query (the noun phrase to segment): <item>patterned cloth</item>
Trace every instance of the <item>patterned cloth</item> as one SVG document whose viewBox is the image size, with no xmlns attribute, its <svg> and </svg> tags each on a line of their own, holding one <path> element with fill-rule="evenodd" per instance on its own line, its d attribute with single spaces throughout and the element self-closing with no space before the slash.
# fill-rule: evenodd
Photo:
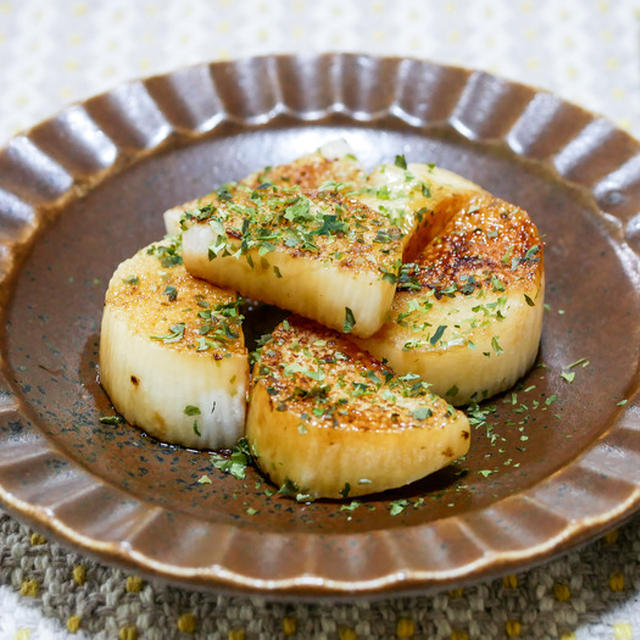
<svg viewBox="0 0 640 640">
<path fill-rule="evenodd" d="M 619 126 L 640 136 L 640 5 L 634 0 L 521 0 L 378 0 L 279 0 L 151 0 L 134 3 L 124 0 L 0 0 L 0 142 L 58 111 L 67 104 L 109 88 L 125 80 L 207 60 L 280 52 L 320 52 L 337 50 L 419 57 L 477 68 L 542 87 L 609 117 Z M 640 636 L 640 520 L 636 519 L 620 531 L 538 569 L 448 594 L 353 604 L 269 604 L 257 599 L 219 597 L 150 583 L 73 554 L 32 534 L 7 516 L 0 516 L 0 640 L 28 640 L 93 637 L 127 640 L 197 636 L 235 640 L 293 636 L 347 640 L 370 637 L 431 638 L 607 638 L 625 640 Z"/>
<path fill-rule="evenodd" d="M 0 639 L 5 640 L 68 640 L 73 636 L 63 628 L 75 630 L 75 639 L 164 640 L 193 637 L 215 640 L 268 640 L 291 637 L 324 640 L 350 640 L 373 638 L 405 638 L 443 640 L 519 638 L 578 640 L 633 640 L 640 628 L 640 517 L 589 546 L 539 568 L 486 583 L 433 596 L 389 599 L 374 603 L 336 604 L 267 603 L 264 599 L 218 596 L 208 593 L 197 593 L 146 581 L 137 576 L 103 566 L 50 542 L 5 516 L 0 518 L 0 585 L 0 610 Z"/>
</svg>

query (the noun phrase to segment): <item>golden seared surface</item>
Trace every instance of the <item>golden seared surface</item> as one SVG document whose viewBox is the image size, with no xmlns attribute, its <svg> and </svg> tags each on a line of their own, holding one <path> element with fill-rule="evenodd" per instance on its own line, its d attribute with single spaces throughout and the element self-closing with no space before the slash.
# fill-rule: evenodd
<svg viewBox="0 0 640 640">
<path fill-rule="evenodd" d="M 429 386 L 413 374 L 398 376 L 389 368 L 339 334 L 313 322 L 296 316 L 291 316 L 275 328 L 270 339 L 261 347 L 253 374 L 253 385 L 265 388 L 274 411 L 293 413 L 301 420 L 299 430 L 323 428 L 330 430 L 345 431 L 379 432 L 429 428 L 442 430 L 462 415 L 446 402 L 429 391 Z M 467 430 L 463 437 L 468 440 L 469 434 Z"/>
<path fill-rule="evenodd" d="M 481 289 L 494 292 L 517 287 L 528 290 L 539 286 L 544 269 L 544 249 L 537 228 L 525 211 L 516 206 L 486 194 L 471 193 L 449 198 L 434 212 L 428 214 L 434 218 L 433 224 L 425 227 L 423 240 L 426 244 L 413 263 L 404 265 L 398 290 L 431 290 L 437 298 L 459 294 L 469 295 Z"/>
<path fill-rule="evenodd" d="M 544 265 L 543 244 L 535 226 L 524 211 L 483 191 L 467 191 L 446 197 L 429 214 L 429 224 L 423 224 L 419 234 L 424 245 L 414 262 L 403 264 L 389 319 L 372 337 L 357 341 L 359 345 L 380 359 L 384 359 L 399 373 L 414 372 L 433 385 L 433 390 L 456 405 L 490 396 L 511 386 L 533 364 L 538 348 L 541 331 L 544 296 Z"/>
<path fill-rule="evenodd" d="M 217 287 L 190 275 L 183 266 L 180 247 L 177 241 L 163 241 L 141 249 L 136 255 L 120 264 L 110 281 L 104 304 L 114 312 L 126 314 L 128 326 L 136 333 L 158 341 L 173 350 L 190 351 L 219 359 L 229 352 L 238 353 L 245 352 L 237 294 Z"/>
<path fill-rule="evenodd" d="M 355 156 L 348 155 L 341 158 L 327 158 L 318 151 L 301 157 L 290 163 L 264 168 L 250 175 L 238 183 L 234 182 L 225 183 L 215 190 L 201 197 L 174 207 L 170 210 L 180 222 L 180 228 L 185 231 L 188 224 L 198 219 L 199 210 L 210 205 L 214 207 L 222 205 L 230 200 L 240 187 L 255 189 L 266 182 L 284 186 L 298 186 L 303 189 L 316 189 L 329 182 L 346 183 L 356 183 L 362 179 L 363 172 Z"/>
<path fill-rule="evenodd" d="M 328 185 L 323 189 L 308 190 L 265 182 L 255 189 L 239 184 L 226 201 L 186 213 L 187 220 L 194 220 L 201 225 L 209 225 L 216 235 L 216 241 L 209 247 L 209 259 L 228 255 L 245 256 L 250 265 L 256 254 L 267 260 L 272 251 L 279 249 L 293 257 L 302 256 L 356 272 L 363 270 L 376 272 L 379 278 L 395 282 L 401 259 L 401 231 L 383 214 L 372 209 L 355 198 L 341 192 L 342 185 Z"/>
<path fill-rule="evenodd" d="M 314 153 L 305 155 L 289 163 L 272 167 L 267 167 L 247 177 L 241 182 L 251 187 L 255 188 L 266 182 L 270 182 L 279 185 L 299 186 L 303 189 L 316 189 L 327 182 L 334 181 L 340 183 L 358 183 L 362 178 L 363 172 L 355 157 L 351 155 L 347 155 L 341 158 L 328 158 L 318 151 Z"/>
</svg>

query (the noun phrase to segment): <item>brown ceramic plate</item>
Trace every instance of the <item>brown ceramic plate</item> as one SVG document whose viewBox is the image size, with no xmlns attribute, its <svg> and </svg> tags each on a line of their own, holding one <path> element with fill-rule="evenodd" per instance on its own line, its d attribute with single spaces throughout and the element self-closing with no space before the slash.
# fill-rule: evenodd
<svg viewBox="0 0 640 640">
<path fill-rule="evenodd" d="M 524 568 L 590 539 L 636 511 L 640 500 L 640 407 L 636 398 L 640 341 L 640 144 L 608 122 L 547 93 L 481 73 L 414 60 L 347 55 L 271 57 L 199 66 L 128 84 L 72 107 L 13 140 L 0 153 L 0 267 L 3 299 L 2 369 L 0 377 L 0 497 L 11 512 L 69 544 L 101 558 L 188 585 L 284 594 L 322 595 L 377 594 L 441 588 Z M 331 501 L 302 506 L 282 496 L 265 496 L 267 485 L 251 468 L 242 482 L 213 468 L 206 454 L 163 445 L 127 425 L 103 425 L 98 418 L 114 413 L 96 380 L 98 333 L 105 287 L 116 264 L 163 233 L 160 212 L 264 165 L 287 161 L 335 137 L 344 137 L 369 166 L 398 154 L 450 168 L 527 209 L 546 237 L 548 304 L 539 362 L 515 390 L 489 402 L 487 421 L 476 424 L 469 458 L 403 490 L 372 497 L 350 511 Z M 263 310 L 250 319 L 252 329 L 268 328 L 271 316 Z M 205 473 L 213 483 L 196 482 Z"/>
</svg>

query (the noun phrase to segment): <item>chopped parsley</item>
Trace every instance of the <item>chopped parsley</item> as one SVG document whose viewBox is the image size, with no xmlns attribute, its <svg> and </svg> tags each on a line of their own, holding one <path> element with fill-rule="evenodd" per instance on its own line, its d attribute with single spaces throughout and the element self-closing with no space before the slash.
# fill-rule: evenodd
<svg viewBox="0 0 640 640">
<path fill-rule="evenodd" d="M 170 302 L 176 301 L 177 299 L 178 294 L 177 290 L 174 286 L 170 285 L 167 285 L 163 293 L 167 296 Z"/>
<path fill-rule="evenodd" d="M 424 420 L 432 416 L 432 410 L 427 407 L 422 407 L 412 411 L 411 414 L 416 420 Z"/>
<path fill-rule="evenodd" d="M 390 502 L 390 515 L 395 516 L 401 513 L 409 505 L 409 501 L 406 499 L 401 499 Z"/>
<path fill-rule="evenodd" d="M 170 326 L 169 329 L 170 333 L 165 336 L 151 336 L 152 339 L 161 341 L 165 344 L 177 343 L 183 339 L 186 326 L 184 323 L 177 323 Z"/>
<path fill-rule="evenodd" d="M 395 163 L 394 161 L 395 166 L 406 170 L 407 168 L 407 163 L 404 155 L 396 155 L 395 158 Z"/>
<path fill-rule="evenodd" d="M 230 457 L 226 457 L 218 453 L 212 453 L 210 459 L 213 465 L 218 469 L 233 476 L 237 479 L 244 479 L 246 474 L 246 468 L 252 463 L 252 459 L 248 442 L 245 437 L 241 437 L 234 446 Z"/>
<path fill-rule="evenodd" d="M 441 339 L 444 332 L 447 328 L 447 326 L 445 325 L 439 325 L 435 332 L 434 333 L 431 337 L 429 341 L 432 346 L 435 346 L 437 342 Z"/>
<path fill-rule="evenodd" d="M 356 324 L 356 320 L 352 311 L 349 307 L 345 307 L 345 317 L 343 325 L 343 329 L 344 333 L 350 333 L 355 325 Z"/>
</svg>

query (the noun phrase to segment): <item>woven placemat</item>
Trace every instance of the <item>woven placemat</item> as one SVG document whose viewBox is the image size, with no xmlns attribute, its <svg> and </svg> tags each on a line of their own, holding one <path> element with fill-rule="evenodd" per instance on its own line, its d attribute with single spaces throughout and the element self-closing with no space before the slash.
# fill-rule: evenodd
<svg viewBox="0 0 640 640">
<path fill-rule="evenodd" d="M 285 637 L 349 640 L 364 638 L 421 638 L 458 640 L 496 638 L 560 638 L 564 640 L 602 638 L 632 640 L 640 627 L 638 592 L 640 585 L 640 516 L 586 547 L 536 569 L 462 589 L 429 596 L 334 604 L 280 603 L 257 598 L 219 595 L 208 592 L 194 592 L 152 581 L 90 560 L 46 539 L 3 513 L 0 517 L 0 582 L 20 595 L 20 601 L 31 601 L 45 616 L 56 620 L 61 628 L 84 637 L 156 640 L 193 637 L 215 640 L 264 640 Z M 48 636 L 34 633 L 18 619 L 0 624 L 0 639 L 37 640 Z"/>
</svg>

